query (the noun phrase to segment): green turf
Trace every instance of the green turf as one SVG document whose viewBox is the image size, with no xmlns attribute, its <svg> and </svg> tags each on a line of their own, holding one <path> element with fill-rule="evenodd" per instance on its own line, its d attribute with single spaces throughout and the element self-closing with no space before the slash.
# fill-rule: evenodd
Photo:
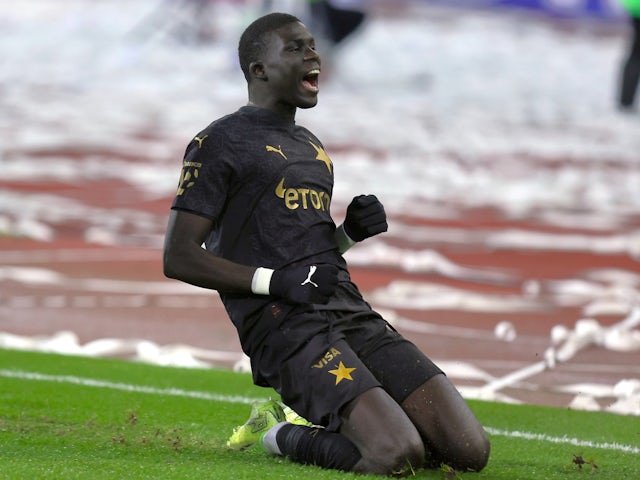
<svg viewBox="0 0 640 480">
<path fill-rule="evenodd" d="M 230 479 L 237 480 L 296 479 L 371 479 L 379 477 L 359 476 L 297 465 L 285 460 L 268 457 L 256 447 L 244 452 L 229 451 L 224 444 L 233 427 L 244 422 L 249 412 L 251 399 L 266 398 L 274 392 L 251 385 L 251 376 L 224 371 L 159 367 L 116 360 L 95 359 L 6 350 L 0 350 L 0 479 Z M 491 433 L 492 453 L 488 467 L 479 474 L 454 472 L 446 469 L 417 472 L 417 479 L 555 480 L 579 478 L 617 480 L 640 478 L 640 418 L 636 417 L 484 402 L 470 402 L 471 407 Z M 513 432 L 531 436 L 536 433 L 539 438 L 515 438 Z"/>
</svg>

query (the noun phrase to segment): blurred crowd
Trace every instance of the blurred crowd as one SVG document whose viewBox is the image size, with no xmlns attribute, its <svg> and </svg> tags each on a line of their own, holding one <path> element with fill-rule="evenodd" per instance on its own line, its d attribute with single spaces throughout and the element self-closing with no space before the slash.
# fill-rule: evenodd
<svg viewBox="0 0 640 480">
<path fill-rule="evenodd" d="M 318 49 L 322 53 L 328 68 L 333 51 L 362 28 L 373 7 L 382 5 L 399 9 L 403 6 L 409 4 L 412 0 L 163 0 L 153 12 L 140 22 L 138 31 L 151 36 L 161 29 L 168 30 L 171 35 L 181 41 L 198 43 L 216 40 L 215 23 L 221 20 L 215 16 L 222 14 L 214 8 L 221 3 L 241 5 L 258 15 L 276 11 L 286 11 L 299 17 L 309 28 L 316 38 Z M 617 8 L 627 13 L 629 18 L 629 29 L 628 40 L 625 45 L 615 102 L 621 111 L 626 112 L 634 110 L 640 75 L 640 0 L 619 0 Z M 463 6 L 478 6 L 476 2 L 443 2 Z M 519 5 L 517 1 L 501 3 L 508 5 Z M 432 0 L 433 5 L 443 5 L 442 1 Z M 598 10 L 597 15 L 605 15 Z M 430 0 L 421 0 L 426 4 Z M 549 10 L 550 14 L 554 14 L 554 10 Z M 528 2 L 532 5 L 536 2 Z"/>
</svg>

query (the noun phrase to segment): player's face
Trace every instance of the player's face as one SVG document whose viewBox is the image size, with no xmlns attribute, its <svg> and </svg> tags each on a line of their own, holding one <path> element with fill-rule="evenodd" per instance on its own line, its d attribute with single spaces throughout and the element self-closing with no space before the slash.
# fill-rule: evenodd
<svg viewBox="0 0 640 480">
<path fill-rule="evenodd" d="M 320 72 L 321 60 L 315 49 L 315 40 L 302 23 L 295 22 L 284 26 L 277 30 L 271 35 L 264 61 L 264 66 L 270 94 L 275 105 L 290 107 L 311 108 L 317 104 L 318 86 L 318 76 Z"/>
</svg>

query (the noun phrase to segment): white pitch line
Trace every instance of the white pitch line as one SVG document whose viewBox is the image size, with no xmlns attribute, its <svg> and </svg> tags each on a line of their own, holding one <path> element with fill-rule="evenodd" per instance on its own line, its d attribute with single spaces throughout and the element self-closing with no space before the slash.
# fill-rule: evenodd
<svg viewBox="0 0 640 480">
<path fill-rule="evenodd" d="M 506 436 L 512 438 L 517 438 L 536 441 L 547 442 L 557 444 L 567 444 L 575 446 L 620 451 L 627 453 L 637 454 L 640 453 L 640 447 L 608 442 L 603 443 L 586 440 L 582 440 L 572 437 L 562 436 L 564 437 L 556 437 L 538 433 L 517 431 L 504 430 L 488 427 L 484 429 L 490 434 L 497 436 Z"/>
<path fill-rule="evenodd" d="M 266 399 L 235 396 L 179 389 L 161 389 L 153 387 L 129 384 L 65 375 L 53 375 L 34 372 L 0 369 L 0 377 L 37 381 L 47 381 L 61 383 L 65 383 L 98 388 L 103 388 L 131 392 L 184 397 L 231 403 L 251 404 L 256 401 L 261 401 Z M 636 454 L 640 453 L 640 448 L 634 446 L 608 442 L 595 442 L 566 436 L 556 437 L 540 433 L 504 430 L 490 427 L 484 429 L 491 435 L 522 439 L 557 444 L 564 444 L 582 447 L 620 451 L 626 453 Z"/>
<path fill-rule="evenodd" d="M 168 389 L 161 389 L 153 387 L 106 381 L 102 380 L 65 375 L 53 375 L 34 372 L 0 369 L 0 377 L 21 379 L 25 380 L 44 381 L 72 384 L 90 387 L 103 388 L 131 392 L 184 397 L 231 403 L 251 404 L 252 402 L 267 400 L 262 398 L 254 398 L 239 396 L 234 396 L 172 388 Z"/>
</svg>

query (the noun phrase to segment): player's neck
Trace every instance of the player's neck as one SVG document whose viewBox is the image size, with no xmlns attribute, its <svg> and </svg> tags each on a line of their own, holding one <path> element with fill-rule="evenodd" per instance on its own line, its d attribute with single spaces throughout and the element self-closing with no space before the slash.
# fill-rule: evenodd
<svg viewBox="0 0 640 480">
<path fill-rule="evenodd" d="M 277 114 L 282 117 L 283 120 L 288 123 L 295 123 L 295 117 L 297 108 L 290 105 L 277 104 L 273 104 L 268 102 L 264 102 L 256 101 L 253 99 L 249 99 L 247 105 L 256 107 L 268 110 Z"/>
</svg>

